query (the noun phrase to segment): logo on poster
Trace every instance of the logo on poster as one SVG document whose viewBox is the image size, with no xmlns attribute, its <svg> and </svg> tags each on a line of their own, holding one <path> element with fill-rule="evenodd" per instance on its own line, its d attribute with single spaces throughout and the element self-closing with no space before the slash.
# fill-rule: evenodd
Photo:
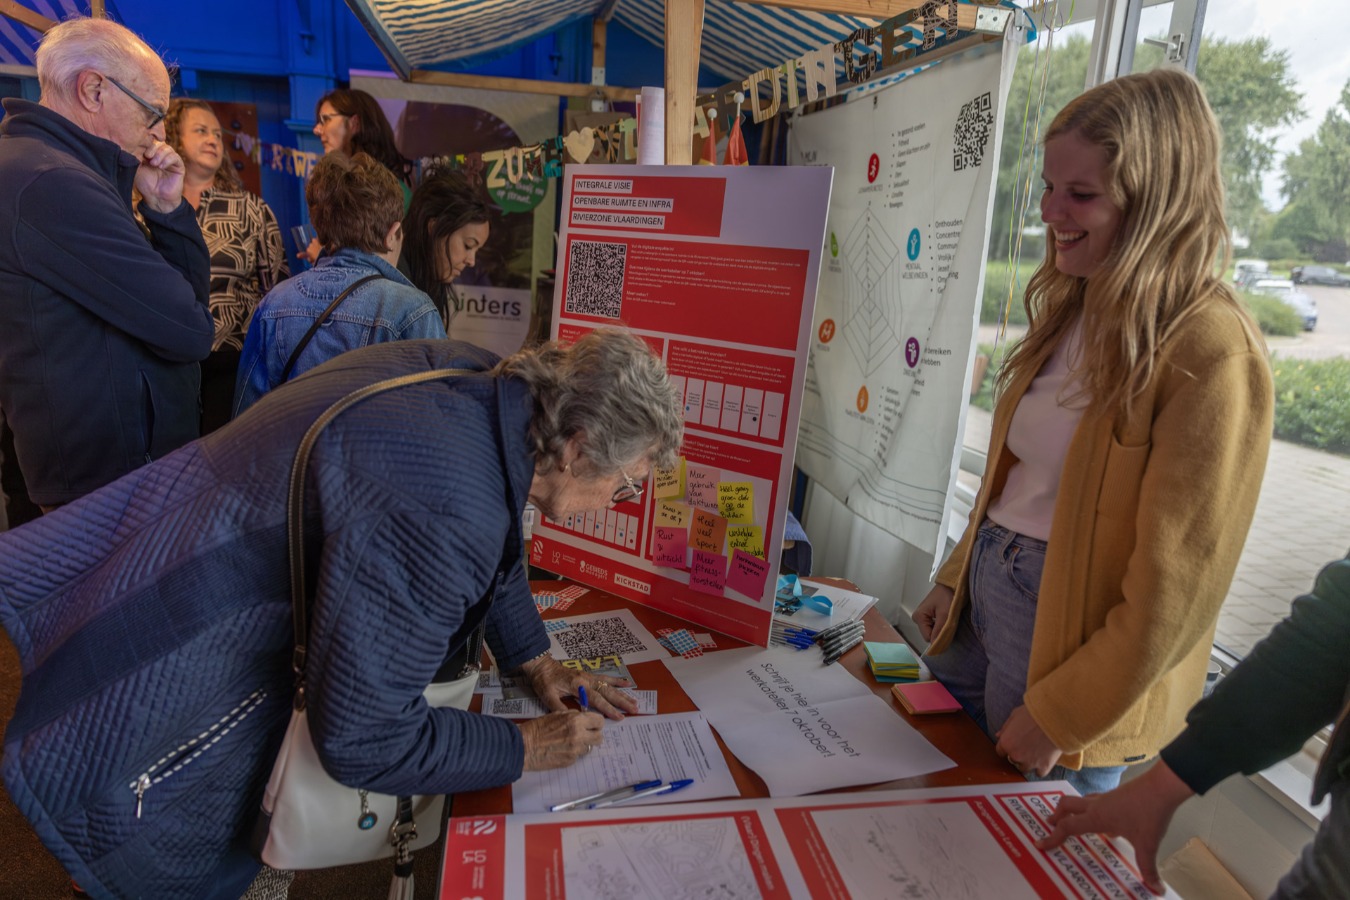
<svg viewBox="0 0 1350 900">
<path fill-rule="evenodd" d="M 916 367 L 919 361 L 920 351 L 919 343 L 916 338 L 911 337 L 906 341 L 905 348 L 905 357 L 908 367 L 912 369 Z"/>
<path fill-rule="evenodd" d="M 835 334 L 836 328 L 835 323 L 833 319 L 825 319 L 821 324 L 818 331 L 818 336 L 821 343 L 828 344 L 832 339 Z"/>
<path fill-rule="evenodd" d="M 907 256 L 911 261 L 916 260 L 920 252 L 921 238 L 919 229 L 915 228 L 910 232 L 907 244 Z"/>
<path fill-rule="evenodd" d="M 869 157 L 868 163 L 867 178 L 869 184 L 875 182 L 879 173 L 880 163 L 878 155 L 874 153 Z"/>
<path fill-rule="evenodd" d="M 613 583 L 617 586 L 624 587 L 636 591 L 645 595 L 651 593 L 651 585 L 623 575 L 615 573 Z"/>
<path fill-rule="evenodd" d="M 869 395 L 866 387 L 862 386 L 857 394 L 856 403 L 859 413 L 865 413 L 869 404 Z"/>
<path fill-rule="evenodd" d="M 584 560 L 580 564 L 581 574 L 604 580 L 608 578 L 609 573 L 606 569 L 601 568 Z"/>
</svg>

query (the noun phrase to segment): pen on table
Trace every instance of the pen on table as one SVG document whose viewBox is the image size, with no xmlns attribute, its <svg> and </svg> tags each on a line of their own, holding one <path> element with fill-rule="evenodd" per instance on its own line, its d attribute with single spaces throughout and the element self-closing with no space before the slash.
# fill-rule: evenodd
<svg viewBox="0 0 1350 900">
<path fill-rule="evenodd" d="M 585 712 L 589 710 L 588 698 L 586 689 L 584 685 L 578 686 L 578 698 L 581 711 Z"/>
<path fill-rule="evenodd" d="M 692 784 L 694 779 L 683 779 L 638 791 L 616 798 L 597 801 L 588 804 L 587 809 L 597 809 L 620 803 L 625 803 L 636 799 L 671 793 L 682 789 Z"/>
<path fill-rule="evenodd" d="M 822 642 L 828 641 L 843 634 L 863 627 L 862 621 L 856 619 L 840 623 L 824 630 L 818 633 L 816 636 L 817 641 Z"/>
<path fill-rule="evenodd" d="M 588 804 L 623 797 L 640 791 L 644 791 L 663 786 L 662 782 L 658 779 L 637 783 L 599 792 L 594 794 L 550 806 L 550 811 L 561 811 L 584 807 Z"/>
<path fill-rule="evenodd" d="M 844 654 L 864 641 L 863 634 L 858 634 L 857 636 L 842 646 L 835 649 L 826 655 L 823 661 L 824 664 L 831 664 Z"/>
<path fill-rule="evenodd" d="M 849 641 L 864 633 L 865 627 L 859 622 L 855 627 L 842 630 L 822 640 L 818 641 L 823 649 L 831 648 L 836 645 Z"/>
</svg>

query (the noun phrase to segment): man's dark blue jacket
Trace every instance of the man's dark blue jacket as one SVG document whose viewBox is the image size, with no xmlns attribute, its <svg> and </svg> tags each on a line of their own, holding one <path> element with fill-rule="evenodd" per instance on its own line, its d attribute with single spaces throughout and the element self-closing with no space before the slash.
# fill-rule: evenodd
<svg viewBox="0 0 1350 900">
<path fill-rule="evenodd" d="M 90 134 L 57 113 L 25 100 L 6 99 L 0 130 L 0 405 L 15 434 L 16 454 L 34 502 L 48 506 L 71 501 L 196 438 L 199 427 L 199 361 L 210 352 L 214 331 L 209 305 L 210 260 L 193 211 L 186 202 L 166 216 L 141 206 L 149 241 L 132 216 L 130 196 L 139 161 L 113 143 Z"/>
</svg>

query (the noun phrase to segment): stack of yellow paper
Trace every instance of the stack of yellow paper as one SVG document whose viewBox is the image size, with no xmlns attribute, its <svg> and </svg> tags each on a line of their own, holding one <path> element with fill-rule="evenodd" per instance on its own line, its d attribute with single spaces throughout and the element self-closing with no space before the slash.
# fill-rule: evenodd
<svg viewBox="0 0 1350 900">
<path fill-rule="evenodd" d="M 872 642 L 864 642 L 864 647 L 873 676 L 880 682 L 911 682 L 919 679 L 919 662 L 911 649 L 905 643 Z"/>
</svg>

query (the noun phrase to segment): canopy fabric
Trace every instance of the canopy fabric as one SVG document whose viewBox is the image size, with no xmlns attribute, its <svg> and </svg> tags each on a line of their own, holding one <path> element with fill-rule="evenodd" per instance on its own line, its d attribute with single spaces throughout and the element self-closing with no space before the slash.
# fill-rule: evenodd
<svg viewBox="0 0 1350 900">
<path fill-rule="evenodd" d="M 6 17 L 0 15 L 0 65 L 34 67 L 36 48 L 41 35 L 37 32 Z M 21 5 L 53 21 L 60 21 L 73 16 L 89 16 L 89 3 L 75 0 L 17 0 Z M 109 1 L 106 5 L 109 17 L 117 21 L 123 21 L 114 4 Z"/>
<path fill-rule="evenodd" d="M 595 15 L 607 4 L 603 0 L 346 0 L 397 69 L 406 74 L 410 69 L 449 66 L 460 69 L 510 50 L 580 18 Z M 701 64 L 731 80 L 740 80 L 753 71 L 778 65 L 785 60 L 839 41 L 856 29 L 876 25 L 875 20 L 717 0 L 705 0 Z M 613 18 L 660 48 L 664 43 L 665 0 L 619 0 Z M 844 78 L 842 60 L 836 60 L 837 78 Z"/>
</svg>

